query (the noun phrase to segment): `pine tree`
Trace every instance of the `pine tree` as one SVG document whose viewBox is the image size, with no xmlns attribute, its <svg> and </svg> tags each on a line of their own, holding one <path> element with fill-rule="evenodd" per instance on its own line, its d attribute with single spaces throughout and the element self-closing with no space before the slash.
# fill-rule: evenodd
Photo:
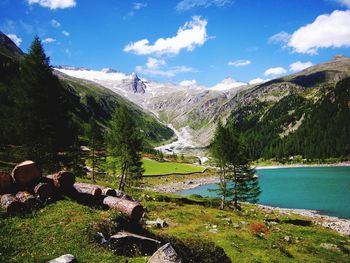
<svg viewBox="0 0 350 263">
<path fill-rule="evenodd" d="M 102 132 L 100 127 L 97 123 L 95 119 L 91 117 L 87 125 L 86 124 L 85 134 L 88 140 L 88 145 L 91 150 L 90 158 L 92 163 L 92 181 L 96 182 L 95 181 L 95 176 L 96 170 L 95 172 L 97 161 L 97 157 L 96 152 L 101 145 L 103 140 Z"/>
<path fill-rule="evenodd" d="M 239 202 L 247 201 L 256 202 L 260 193 L 260 189 L 258 183 L 258 178 L 255 174 L 255 170 L 251 168 L 246 156 L 246 150 L 243 146 L 243 143 L 235 129 L 232 123 L 228 123 L 225 128 L 219 121 L 211 146 L 211 152 L 219 169 L 220 181 L 218 184 L 218 189 L 212 190 L 222 197 L 221 208 L 224 208 L 225 200 L 231 197 L 235 208 L 239 209 L 240 207 Z"/>
<path fill-rule="evenodd" d="M 113 157 L 117 160 L 115 168 L 115 172 L 121 171 L 121 175 L 119 185 L 119 190 L 125 190 L 125 186 L 129 186 L 141 179 L 144 169 L 142 168 L 141 155 L 143 140 L 140 134 L 140 132 L 131 114 L 125 105 L 120 105 L 116 111 L 110 123 L 110 129 L 107 135 L 107 148 L 109 156 Z"/>
<path fill-rule="evenodd" d="M 58 168 L 60 160 L 60 153 L 68 150 L 72 145 L 76 145 L 77 139 L 77 130 L 75 125 L 72 120 L 65 97 L 65 91 L 61 85 L 57 77 L 53 75 L 51 66 L 49 64 L 49 59 L 46 55 L 38 37 L 35 37 L 27 55 L 20 62 L 19 78 L 15 85 L 15 91 L 14 102 L 16 110 L 15 115 L 18 122 L 18 134 L 21 136 L 19 141 L 23 146 L 26 158 L 32 159 L 48 170 L 54 170 Z"/>
</svg>

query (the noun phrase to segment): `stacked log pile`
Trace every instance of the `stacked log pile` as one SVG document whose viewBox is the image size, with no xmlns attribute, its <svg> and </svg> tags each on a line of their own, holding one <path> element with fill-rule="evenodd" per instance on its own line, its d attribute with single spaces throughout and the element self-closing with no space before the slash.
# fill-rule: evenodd
<svg viewBox="0 0 350 263">
<path fill-rule="evenodd" d="M 144 210 L 140 203 L 133 199 L 129 196 L 122 192 L 114 189 L 87 183 L 79 183 L 75 182 L 75 176 L 71 172 L 65 171 L 61 171 L 51 175 L 43 176 L 38 166 L 32 161 L 26 161 L 19 164 L 13 169 L 12 174 L 0 171 L 0 203 L 3 210 L 10 215 L 19 214 L 26 211 L 30 211 L 42 205 L 47 201 L 56 199 L 63 195 L 65 195 L 77 201 L 86 205 L 92 205 L 117 210 L 126 215 L 133 221 L 139 222 L 144 212 Z"/>
</svg>

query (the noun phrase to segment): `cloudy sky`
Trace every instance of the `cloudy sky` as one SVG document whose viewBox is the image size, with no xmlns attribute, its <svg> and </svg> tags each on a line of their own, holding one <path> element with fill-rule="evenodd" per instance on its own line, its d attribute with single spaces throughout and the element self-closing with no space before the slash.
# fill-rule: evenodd
<svg viewBox="0 0 350 263">
<path fill-rule="evenodd" d="M 211 86 L 227 77 L 240 81 L 254 83 L 299 71 L 309 66 L 329 60 L 336 54 L 350 55 L 350 0 L 264 0 L 173 0 L 169 1 L 149 0 L 140 1 L 110 0 L 0 0 L 0 30 L 9 36 L 25 52 L 36 34 L 40 37 L 53 65 L 65 65 L 98 69 L 109 67 L 127 73 L 135 71 L 141 76 L 160 81 L 170 81 L 178 83 L 194 83 Z"/>
</svg>

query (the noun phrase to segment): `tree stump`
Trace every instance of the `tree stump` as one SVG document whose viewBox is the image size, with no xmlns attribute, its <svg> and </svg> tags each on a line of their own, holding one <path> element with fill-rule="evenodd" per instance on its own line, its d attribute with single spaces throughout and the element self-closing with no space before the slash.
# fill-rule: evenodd
<svg viewBox="0 0 350 263">
<path fill-rule="evenodd" d="M 32 182 L 36 179 L 40 178 L 42 175 L 40 170 L 36 164 L 32 161 L 28 160 L 23 162 L 19 164 L 13 169 L 12 174 L 13 179 L 17 185 L 18 184 L 21 188 L 22 187 L 26 186 Z"/>
<path fill-rule="evenodd" d="M 10 194 L 6 194 L 1 196 L 1 204 L 2 208 L 6 211 L 7 214 L 13 215 L 22 213 L 24 209 L 24 204 L 19 201 L 16 197 Z"/>
<path fill-rule="evenodd" d="M 8 192 L 10 192 L 12 188 L 14 183 L 13 180 L 12 176 L 8 173 L 6 172 L 0 171 L 0 194 L 10 193 Z"/>
</svg>

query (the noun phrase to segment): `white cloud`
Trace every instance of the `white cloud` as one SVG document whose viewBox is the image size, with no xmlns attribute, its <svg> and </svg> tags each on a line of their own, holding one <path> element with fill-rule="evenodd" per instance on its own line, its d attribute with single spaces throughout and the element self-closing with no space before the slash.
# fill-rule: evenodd
<svg viewBox="0 0 350 263">
<path fill-rule="evenodd" d="M 148 39 L 143 39 L 139 41 L 126 45 L 123 50 L 126 52 L 130 52 L 134 53 L 138 55 L 148 55 L 152 54 L 161 55 L 165 54 L 170 55 L 175 55 L 179 53 L 182 49 L 186 49 L 190 51 L 194 50 L 197 46 L 202 46 L 209 38 L 206 31 L 207 21 L 208 20 L 202 19 L 198 16 L 194 16 L 191 21 L 187 22 L 183 26 L 178 29 L 176 36 L 167 38 L 158 38 L 152 46 Z"/>
<path fill-rule="evenodd" d="M 182 86 L 193 86 L 197 85 L 197 81 L 195 80 L 184 80 L 179 83 L 181 87 Z"/>
<path fill-rule="evenodd" d="M 276 43 L 281 43 L 283 44 L 288 43 L 289 39 L 290 41 L 291 35 L 284 31 L 282 31 L 270 37 L 268 42 L 271 43 L 275 44 Z"/>
<path fill-rule="evenodd" d="M 67 37 L 70 36 L 70 33 L 64 30 L 63 29 L 62 34 Z"/>
<path fill-rule="evenodd" d="M 147 3 L 138 2 L 134 2 L 133 5 L 133 9 L 135 10 L 139 10 L 143 8 L 147 7 Z"/>
<path fill-rule="evenodd" d="M 270 79 L 255 78 L 255 79 L 250 80 L 249 83 L 250 84 L 252 85 L 257 84 L 263 83 L 269 81 Z"/>
<path fill-rule="evenodd" d="M 294 52 L 314 55 L 318 53 L 318 49 L 323 48 L 331 48 L 350 47 L 350 10 L 344 11 L 335 10 L 333 13 L 318 16 L 313 23 L 307 25 L 300 28 L 293 33 L 287 45 L 292 48 Z"/>
<path fill-rule="evenodd" d="M 313 63 L 309 61 L 308 62 L 304 62 L 299 61 L 295 62 L 291 64 L 290 63 L 289 69 L 290 67 L 290 71 L 294 72 L 298 72 L 303 70 L 309 67 L 313 66 Z"/>
<path fill-rule="evenodd" d="M 350 8 L 350 0 L 337 0 L 337 2 L 338 2 L 342 5 L 348 8 Z"/>
<path fill-rule="evenodd" d="M 7 35 L 17 46 L 21 46 L 20 45 L 22 41 L 22 39 L 15 34 L 7 34 Z"/>
<path fill-rule="evenodd" d="M 38 4 L 43 7 L 46 7 L 50 9 L 61 9 L 68 8 L 76 6 L 76 1 L 74 0 L 26 0 L 28 4 L 32 5 L 33 4 Z"/>
<path fill-rule="evenodd" d="M 215 6 L 222 7 L 228 5 L 230 5 L 234 2 L 231 0 L 181 0 L 176 6 L 176 10 L 180 12 L 189 10 L 197 7 L 202 8 L 207 8 L 211 6 Z"/>
<path fill-rule="evenodd" d="M 57 20 L 53 19 L 52 18 L 51 22 L 50 22 L 52 27 L 57 28 L 61 26 L 61 25 Z"/>
<path fill-rule="evenodd" d="M 251 62 L 250 60 L 238 60 L 236 61 L 229 61 L 228 64 L 230 66 L 239 67 L 246 66 L 252 63 Z"/>
<path fill-rule="evenodd" d="M 43 43 L 51 43 L 56 42 L 56 39 L 50 38 L 45 38 L 43 41 Z"/>
<path fill-rule="evenodd" d="M 149 58 L 148 59 L 148 60 L 146 64 L 147 68 L 154 69 L 156 69 L 162 66 L 166 65 L 166 64 L 165 60 L 153 58 L 151 57 Z"/>
<path fill-rule="evenodd" d="M 271 68 L 267 69 L 264 73 L 265 76 L 277 76 L 287 73 L 286 69 L 285 69 L 282 67 L 274 67 L 276 68 Z"/>
</svg>

